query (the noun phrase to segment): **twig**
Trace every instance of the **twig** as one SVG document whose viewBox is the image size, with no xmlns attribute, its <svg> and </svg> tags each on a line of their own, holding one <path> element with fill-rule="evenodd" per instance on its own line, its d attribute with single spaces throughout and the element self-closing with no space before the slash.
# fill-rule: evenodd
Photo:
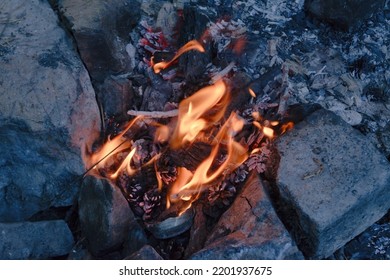
<svg viewBox="0 0 390 280">
<path fill-rule="evenodd" d="M 169 118 L 173 117 L 178 116 L 179 111 L 176 108 L 175 110 L 165 111 L 140 111 L 130 110 L 126 113 L 129 115 L 134 116 L 142 116 L 146 118 Z"/>
<path fill-rule="evenodd" d="M 212 80 L 214 83 L 222 78 L 226 75 L 232 70 L 235 65 L 234 61 L 233 63 L 232 61 L 229 65 L 219 72 L 215 74 L 212 78 Z"/>
</svg>

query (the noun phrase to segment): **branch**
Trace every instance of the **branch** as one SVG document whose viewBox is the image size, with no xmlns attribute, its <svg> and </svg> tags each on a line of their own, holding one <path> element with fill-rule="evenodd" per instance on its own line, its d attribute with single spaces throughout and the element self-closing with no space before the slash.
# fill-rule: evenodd
<svg viewBox="0 0 390 280">
<path fill-rule="evenodd" d="M 140 111 L 130 110 L 126 113 L 129 115 L 134 116 L 142 116 L 146 118 L 169 118 L 177 116 L 179 111 L 176 108 L 175 110 L 165 111 Z"/>
</svg>

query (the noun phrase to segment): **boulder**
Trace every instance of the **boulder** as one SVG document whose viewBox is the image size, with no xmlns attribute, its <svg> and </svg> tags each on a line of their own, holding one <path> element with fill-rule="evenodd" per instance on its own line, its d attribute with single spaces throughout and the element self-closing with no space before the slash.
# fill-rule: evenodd
<svg viewBox="0 0 390 280">
<path fill-rule="evenodd" d="M 34 214 L 50 207 L 66 206 L 71 204 L 79 188 L 76 180 L 84 170 L 81 153 L 84 148 L 90 146 L 97 135 L 100 125 L 100 115 L 95 99 L 95 94 L 88 75 L 78 55 L 66 33 L 59 25 L 58 18 L 48 3 L 36 0 L 30 1 L 15 0 L 2 3 L 1 12 L 5 20 L 1 38 L 0 63 L 1 67 L 0 84 L 0 152 L 2 156 L 0 162 L 0 222 L 24 221 Z"/>
<path fill-rule="evenodd" d="M 242 191 L 236 198 L 234 202 L 231 206 L 222 216 L 207 240 L 205 248 L 194 254 L 190 259 L 223 259 L 227 260 L 248 259 L 267 259 L 271 260 L 280 259 L 303 259 L 303 255 L 298 249 L 284 226 L 278 217 L 267 194 L 264 187 L 257 174 L 252 173 Z"/>
<path fill-rule="evenodd" d="M 79 217 L 81 230 L 87 241 L 87 249 L 95 256 L 101 256 L 117 249 L 120 249 L 126 239 L 132 224 L 137 223 L 127 201 L 119 189 L 113 186 L 106 179 L 98 179 L 89 175 L 84 180 L 80 193 L 79 200 Z"/>
<path fill-rule="evenodd" d="M 280 196 L 279 204 L 284 222 L 289 225 L 294 234 L 296 241 L 306 257 L 314 259 L 325 258 L 384 216 L 390 207 L 390 165 L 388 161 L 367 138 L 330 111 L 321 109 L 313 113 L 277 140 L 277 145 L 281 158 L 276 181 Z"/>
<path fill-rule="evenodd" d="M 47 259 L 56 257 L 65 256 L 71 251 L 74 242 L 72 234 L 64 220 L 54 220 L 52 221 L 29 222 L 13 223 L 0 223 L 0 259 L 4 260 L 39 259 Z"/>
<path fill-rule="evenodd" d="M 76 41 L 79 52 L 93 80 L 99 83 L 103 83 L 104 79 L 110 74 L 127 72 L 132 70 L 132 64 L 129 56 L 126 51 L 126 45 L 130 39 L 129 34 L 134 26 L 137 24 L 141 14 L 140 1 L 126 0 L 107 0 L 103 1 L 99 0 L 84 1 L 72 0 L 60 0 L 58 4 L 59 10 L 62 18 L 72 33 Z"/>
</svg>

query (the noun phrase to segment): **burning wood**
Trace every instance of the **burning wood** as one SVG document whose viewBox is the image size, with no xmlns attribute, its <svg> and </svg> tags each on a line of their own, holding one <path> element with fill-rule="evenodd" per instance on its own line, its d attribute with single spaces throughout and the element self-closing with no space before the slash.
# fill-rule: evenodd
<svg viewBox="0 0 390 280">
<path fill-rule="evenodd" d="M 129 110 L 128 114 L 135 117 L 120 134 L 107 141 L 99 151 L 87 155 L 85 159 L 90 172 L 97 176 L 104 176 L 119 186 L 135 212 L 150 225 L 146 226 L 159 238 L 166 238 L 172 234 L 171 229 L 166 232 L 165 220 L 179 219 L 175 223 L 182 219 L 185 230 L 192 215 L 185 214 L 198 199 L 207 200 L 209 207 L 217 207 L 223 209 L 232 203 L 238 187 L 244 180 L 249 171 L 255 170 L 259 173 L 264 173 L 270 155 L 269 144 L 276 135 L 275 129 L 280 125 L 280 121 L 269 121 L 262 116 L 269 109 L 280 115 L 285 111 L 284 105 L 267 103 L 270 99 L 258 98 L 254 90 L 247 87 L 235 89 L 230 82 L 230 73 L 238 71 L 235 63 L 231 62 L 222 70 L 214 71 L 208 84 L 180 102 L 178 108 L 170 111 L 141 111 Z M 190 51 L 206 52 L 200 41 L 192 40 L 177 51 L 170 61 L 153 62 L 155 57 L 151 57 L 151 66 L 156 74 L 163 75 L 163 70 L 168 69 L 175 71 L 173 67 L 183 54 Z M 149 34 L 145 33 L 145 40 L 141 42 L 145 49 L 153 55 L 164 45 L 163 34 Z M 236 97 L 249 92 L 253 100 L 260 99 L 240 113 L 240 108 L 232 107 L 232 90 Z M 225 30 L 233 27 L 223 21 L 212 27 L 203 37 L 202 42 L 218 35 L 217 29 Z M 242 27 L 229 44 L 233 44 L 232 49 L 238 52 L 243 47 L 242 43 L 236 48 L 232 42 L 242 42 Z M 288 89 L 287 71 L 283 76 L 284 88 Z M 146 175 L 149 179 L 147 184 L 142 180 Z"/>
</svg>

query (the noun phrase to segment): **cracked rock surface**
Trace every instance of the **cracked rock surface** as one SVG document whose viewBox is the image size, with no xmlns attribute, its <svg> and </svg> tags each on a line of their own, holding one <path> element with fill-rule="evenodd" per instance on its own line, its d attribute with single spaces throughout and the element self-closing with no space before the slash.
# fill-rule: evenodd
<svg viewBox="0 0 390 280">
<path fill-rule="evenodd" d="M 192 256 L 192 259 L 302 259 L 303 256 L 294 243 L 286 229 L 278 217 L 264 188 L 261 181 L 257 175 L 253 173 L 244 187 L 231 206 L 222 216 L 207 240 L 205 248 Z"/>
</svg>

